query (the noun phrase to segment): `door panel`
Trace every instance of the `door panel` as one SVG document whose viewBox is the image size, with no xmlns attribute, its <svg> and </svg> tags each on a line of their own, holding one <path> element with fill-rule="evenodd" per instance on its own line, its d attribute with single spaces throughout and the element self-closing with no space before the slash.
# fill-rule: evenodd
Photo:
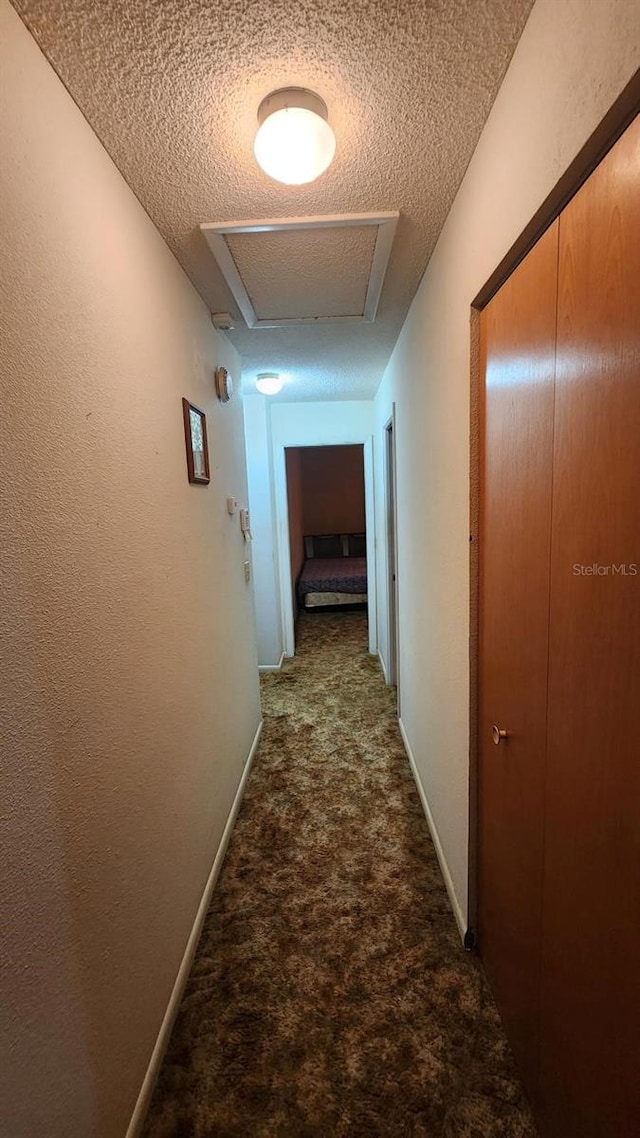
<svg viewBox="0 0 640 1138">
<path fill-rule="evenodd" d="M 484 437 L 481 479 L 479 737 L 479 949 L 525 1082 L 533 1096 L 537 1079 L 539 976 L 546 723 L 549 594 L 558 231 L 555 222 L 482 313 L 481 330 L 485 374 Z M 497 747 L 490 736 L 493 723 L 510 733 Z"/>
<path fill-rule="evenodd" d="M 636 120 L 561 215 L 560 223 L 559 293 L 552 546 L 550 652 L 542 978 L 541 1092 L 545 1134 L 560 1138 L 627 1138 L 640 1132 L 640 968 L 637 957 L 640 940 L 640 118 Z M 627 565 L 627 575 L 606 567 Z"/>
</svg>

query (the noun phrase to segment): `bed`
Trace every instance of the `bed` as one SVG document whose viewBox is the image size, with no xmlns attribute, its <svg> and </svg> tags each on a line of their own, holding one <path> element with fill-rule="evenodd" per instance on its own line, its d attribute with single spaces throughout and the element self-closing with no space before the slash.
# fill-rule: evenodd
<svg viewBox="0 0 640 1138">
<path fill-rule="evenodd" d="M 308 535 L 304 537 L 305 561 L 297 583 L 297 596 L 299 607 L 310 610 L 359 605 L 367 605 L 366 539 L 364 534 L 341 534 L 337 535 Z"/>
</svg>

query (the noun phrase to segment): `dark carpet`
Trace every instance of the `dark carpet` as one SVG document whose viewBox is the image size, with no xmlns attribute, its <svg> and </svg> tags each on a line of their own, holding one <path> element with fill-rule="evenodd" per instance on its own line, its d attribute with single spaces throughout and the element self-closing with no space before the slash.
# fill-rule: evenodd
<svg viewBox="0 0 640 1138">
<path fill-rule="evenodd" d="M 364 613 L 301 614 L 297 657 L 263 681 L 265 731 L 203 933 L 146 1124 L 145 1138 L 379 1136 L 437 1138 L 535 1138 L 536 1133 L 487 984 L 477 960 L 463 950 L 397 726 L 393 692 L 384 685 L 377 660 L 368 654 Z"/>
</svg>

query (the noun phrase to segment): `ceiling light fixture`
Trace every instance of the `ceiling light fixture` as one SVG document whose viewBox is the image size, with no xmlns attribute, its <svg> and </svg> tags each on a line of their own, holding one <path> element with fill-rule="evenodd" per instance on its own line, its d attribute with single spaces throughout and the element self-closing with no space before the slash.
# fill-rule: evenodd
<svg viewBox="0 0 640 1138">
<path fill-rule="evenodd" d="M 336 147 L 335 135 L 329 123 L 327 106 L 317 94 L 302 88 L 290 87 L 275 91 L 262 100 L 258 110 L 259 127 L 254 144 L 255 157 L 261 168 L 272 178 L 287 185 L 300 185 L 313 181 L 326 170 L 334 158 Z"/>
<path fill-rule="evenodd" d="M 282 389 L 284 381 L 279 373 L 269 372 L 258 373 L 256 380 L 256 387 L 262 394 L 269 395 L 275 395 Z"/>
</svg>

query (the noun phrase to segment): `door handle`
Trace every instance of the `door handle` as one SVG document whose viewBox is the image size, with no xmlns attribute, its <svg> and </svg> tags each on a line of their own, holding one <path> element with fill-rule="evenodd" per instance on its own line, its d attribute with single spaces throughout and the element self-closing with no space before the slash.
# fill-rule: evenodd
<svg viewBox="0 0 640 1138">
<path fill-rule="evenodd" d="M 506 740 L 508 736 L 507 730 L 499 728 L 497 725 L 493 725 L 491 730 L 492 736 L 493 741 L 495 745 L 499 745 L 502 740 Z"/>
</svg>

